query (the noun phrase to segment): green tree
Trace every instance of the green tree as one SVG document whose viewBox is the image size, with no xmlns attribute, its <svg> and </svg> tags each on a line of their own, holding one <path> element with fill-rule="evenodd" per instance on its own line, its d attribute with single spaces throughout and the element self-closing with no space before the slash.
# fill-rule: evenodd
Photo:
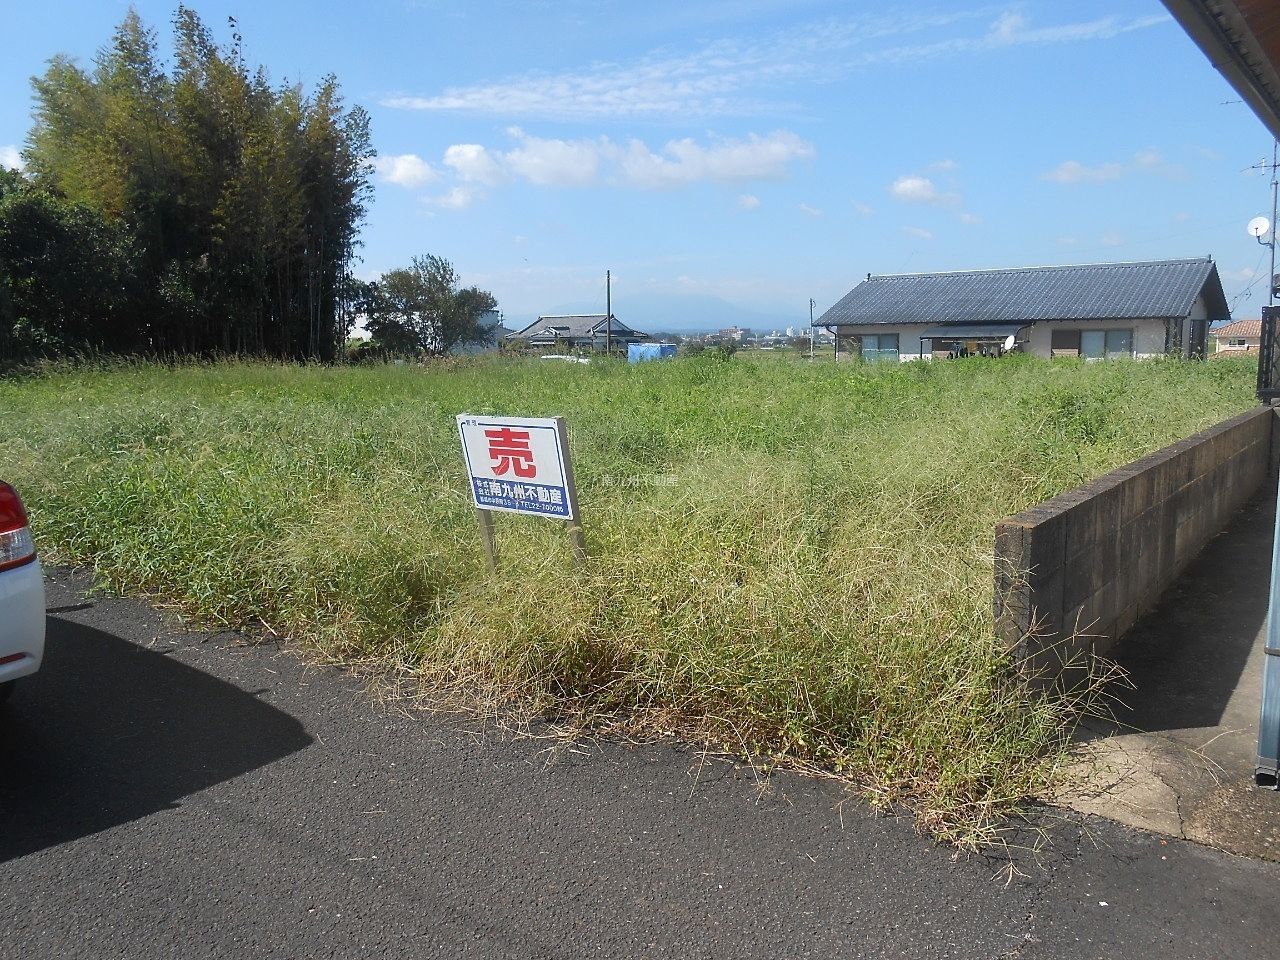
<svg viewBox="0 0 1280 960">
<path fill-rule="evenodd" d="M 174 57 L 172 69 L 161 60 L 154 33 L 130 10 L 88 72 L 64 57 L 55 57 L 45 74 L 33 81 L 37 109 L 25 156 L 33 179 L 47 193 L 84 206 L 132 238 L 138 289 L 130 334 L 117 345 L 144 343 L 144 349 L 183 353 L 242 353 L 328 360 L 340 358 L 353 315 L 343 299 L 370 192 L 369 161 L 373 155 L 367 115 L 360 107 L 345 108 L 336 79 L 326 76 L 311 94 L 298 85 L 273 85 L 265 68 L 249 69 L 234 20 L 230 20 L 231 44 L 218 45 L 193 10 L 180 5 L 174 17 Z"/>
<path fill-rule="evenodd" d="M 109 223 L 92 208 L 35 188 L 14 171 L 0 172 L 0 360 L 40 354 L 49 355 L 85 349 L 138 349 L 142 346 L 129 319 L 136 287 L 131 268 L 136 253 L 127 229 Z"/>
<path fill-rule="evenodd" d="M 479 322 L 485 313 L 496 308 L 496 301 L 492 294 L 474 287 L 461 288 L 455 269 L 449 260 L 433 255 L 412 258 L 410 267 L 387 271 L 375 284 L 369 299 L 366 326 L 375 344 L 383 350 L 393 353 L 441 356 L 460 345 L 483 345 L 493 343 L 493 331 Z"/>
</svg>

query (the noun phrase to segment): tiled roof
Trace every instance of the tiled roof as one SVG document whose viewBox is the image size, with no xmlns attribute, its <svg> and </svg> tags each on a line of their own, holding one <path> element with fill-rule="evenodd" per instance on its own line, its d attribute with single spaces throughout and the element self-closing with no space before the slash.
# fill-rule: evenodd
<svg viewBox="0 0 1280 960">
<path fill-rule="evenodd" d="M 1207 258 L 1143 262 L 1095 264 L 870 277 L 837 302 L 817 321 L 819 325 L 1028 323 L 1045 320 L 1085 320 L 1187 317 L 1199 295 L 1204 294 L 1211 320 L 1229 319 L 1229 312 L 1214 262 Z"/>
<path fill-rule="evenodd" d="M 1213 336 L 1221 338 L 1248 338 L 1261 339 L 1261 319 L 1249 320 L 1245 319 L 1236 321 L 1221 327 L 1211 330 Z"/>
<path fill-rule="evenodd" d="M 542 316 L 525 328 L 509 336 L 523 338 L 540 337 L 579 338 L 604 337 L 606 315 L 599 315 L 554 315 Z M 613 316 L 609 325 L 609 330 L 612 336 L 644 336 L 626 325 Z"/>
</svg>

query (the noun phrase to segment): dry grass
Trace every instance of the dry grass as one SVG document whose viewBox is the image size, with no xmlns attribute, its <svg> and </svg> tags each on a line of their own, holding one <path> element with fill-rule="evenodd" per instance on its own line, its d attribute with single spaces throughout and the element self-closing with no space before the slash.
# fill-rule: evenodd
<svg viewBox="0 0 1280 960">
<path fill-rule="evenodd" d="M 48 557 L 93 565 L 107 586 L 168 597 L 204 619 L 235 626 L 264 626 L 337 660 L 371 666 L 488 709 L 541 711 L 578 723 L 610 722 L 635 730 L 676 730 L 724 751 L 840 774 L 883 803 L 910 802 L 923 825 L 946 837 L 967 838 L 1048 785 L 1084 699 L 1036 698 L 1011 681 L 991 624 L 992 526 L 1000 518 L 1244 409 L 1252 402 L 1249 363 L 1081 363 L 1012 358 L 884 367 L 706 356 L 638 367 L 479 360 L 426 368 L 319 369 L 257 364 L 68 366 L 0 384 L 8 434 L 0 444 L 0 473 L 24 491 Z M 562 526 L 537 519 L 500 519 L 501 568 L 495 581 L 485 576 L 452 418 L 460 411 L 568 417 L 592 561 L 575 570 Z"/>
</svg>

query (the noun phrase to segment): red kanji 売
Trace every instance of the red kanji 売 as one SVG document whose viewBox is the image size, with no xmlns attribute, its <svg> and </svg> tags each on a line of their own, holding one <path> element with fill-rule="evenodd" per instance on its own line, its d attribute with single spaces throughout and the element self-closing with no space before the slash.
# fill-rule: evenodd
<svg viewBox="0 0 1280 960">
<path fill-rule="evenodd" d="M 536 467 L 532 450 L 530 448 L 530 432 L 503 427 L 499 429 L 484 430 L 488 442 L 490 459 L 494 462 L 493 473 L 502 477 L 511 469 L 517 477 L 530 478 L 536 476 Z"/>
</svg>

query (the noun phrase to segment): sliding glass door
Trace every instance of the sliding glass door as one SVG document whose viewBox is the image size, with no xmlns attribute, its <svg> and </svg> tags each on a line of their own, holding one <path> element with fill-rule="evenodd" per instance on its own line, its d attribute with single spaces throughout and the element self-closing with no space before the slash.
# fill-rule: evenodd
<svg viewBox="0 0 1280 960">
<path fill-rule="evenodd" d="M 861 336 L 862 357 L 865 362 L 898 362 L 900 358 L 899 347 L 899 335 L 895 334 L 865 335 Z"/>
<path fill-rule="evenodd" d="M 1087 359 L 1112 359 L 1133 357 L 1133 332 L 1130 328 L 1116 330 L 1088 330 L 1080 332 L 1080 355 Z"/>
</svg>

